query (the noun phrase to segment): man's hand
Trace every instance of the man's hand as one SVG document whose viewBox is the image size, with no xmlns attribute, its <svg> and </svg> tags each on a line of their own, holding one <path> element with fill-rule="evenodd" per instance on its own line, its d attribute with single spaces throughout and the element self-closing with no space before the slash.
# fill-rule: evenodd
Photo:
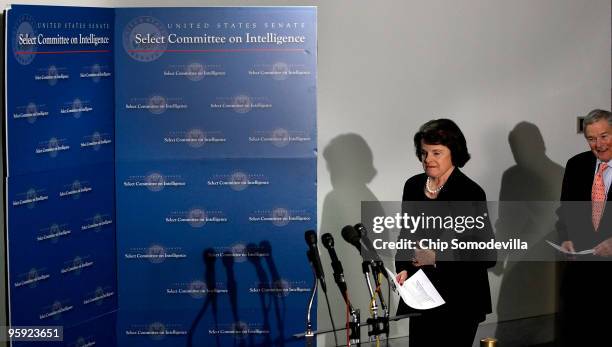
<svg viewBox="0 0 612 347">
<path fill-rule="evenodd" d="M 604 257 L 608 257 L 612 256 L 612 238 L 610 238 L 602 242 L 594 248 L 594 255 Z"/>
<path fill-rule="evenodd" d="M 575 249 L 572 241 L 565 241 L 561 244 L 561 248 L 569 252 L 575 252 Z M 565 254 L 566 258 L 570 260 L 574 260 L 576 259 L 575 255 L 569 254 Z"/>
<path fill-rule="evenodd" d="M 436 255 L 434 251 L 432 250 L 428 250 L 416 249 L 415 252 L 415 256 L 413 260 L 413 265 L 417 267 L 419 267 L 427 265 L 435 265 L 435 261 Z"/>
<path fill-rule="evenodd" d="M 561 244 L 561 248 L 565 250 L 566 251 L 575 253 L 575 251 L 574 246 L 572 241 L 565 241 Z"/>
</svg>

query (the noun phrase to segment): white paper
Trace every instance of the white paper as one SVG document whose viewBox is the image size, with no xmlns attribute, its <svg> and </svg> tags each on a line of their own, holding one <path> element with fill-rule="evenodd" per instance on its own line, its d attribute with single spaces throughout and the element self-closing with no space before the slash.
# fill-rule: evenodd
<svg viewBox="0 0 612 347">
<path fill-rule="evenodd" d="M 421 269 L 405 281 L 403 285 L 399 284 L 396 279 L 396 275 L 388 269 L 386 269 L 393 281 L 394 285 L 394 289 L 401 297 L 407 305 L 413 308 L 421 310 L 431 309 L 439 306 L 445 303 L 445 302 L 429 279 Z"/>
<path fill-rule="evenodd" d="M 562 253 L 572 255 L 581 255 L 594 254 L 594 249 L 590 249 L 576 252 L 570 252 L 566 250 L 560 246 L 550 241 L 546 240 L 547 243 Z"/>
</svg>

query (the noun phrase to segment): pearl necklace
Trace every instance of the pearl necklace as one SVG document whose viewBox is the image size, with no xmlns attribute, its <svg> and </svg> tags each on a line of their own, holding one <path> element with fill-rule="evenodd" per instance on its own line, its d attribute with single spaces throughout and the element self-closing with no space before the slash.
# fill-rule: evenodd
<svg viewBox="0 0 612 347">
<path fill-rule="evenodd" d="M 437 194 L 440 192 L 444 185 L 441 185 L 435 189 L 432 189 L 429 187 L 430 183 L 430 177 L 427 177 L 426 183 L 425 186 L 426 190 L 431 194 Z"/>
</svg>

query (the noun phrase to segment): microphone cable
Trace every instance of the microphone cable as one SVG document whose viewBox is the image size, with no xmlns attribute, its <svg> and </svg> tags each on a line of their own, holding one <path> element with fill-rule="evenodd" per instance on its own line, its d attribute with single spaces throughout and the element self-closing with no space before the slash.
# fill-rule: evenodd
<svg viewBox="0 0 612 347">
<path fill-rule="evenodd" d="M 350 299 L 347 291 L 346 296 L 346 333 L 347 343 L 347 347 L 350 347 L 350 335 L 351 331 L 350 326 L 350 320 L 349 316 L 350 306 Z"/>
<path fill-rule="evenodd" d="M 382 298 L 381 288 L 382 282 L 382 275 L 378 273 L 378 281 L 379 285 L 376 288 L 370 302 L 369 307 L 370 315 L 373 319 L 374 318 L 374 314 L 373 307 L 377 297 L 379 294 Z M 376 347 L 380 347 L 380 338 L 377 334 L 376 339 Z"/>
<path fill-rule="evenodd" d="M 334 336 L 335 344 L 337 347 L 338 345 L 337 334 L 335 325 L 334 320 L 332 314 L 330 305 L 327 292 L 325 291 L 324 290 L 325 297 L 327 304 L 328 311 L 331 322 L 332 327 Z"/>
</svg>

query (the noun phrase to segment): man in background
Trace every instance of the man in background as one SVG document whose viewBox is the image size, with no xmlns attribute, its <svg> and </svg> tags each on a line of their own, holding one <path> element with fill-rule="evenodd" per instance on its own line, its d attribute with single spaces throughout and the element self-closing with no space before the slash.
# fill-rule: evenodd
<svg viewBox="0 0 612 347">
<path fill-rule="evenodd" d="M 563 346 L 582 346 L 609 343 L 608 331 L 612 320 L 612 263 L 608 263 L 612 254 L 612 207 L 606 209 L 612 178 L 612 114 L 608 111 L 596 109 L 590 112 L 584 119 L 584 134 L 590 149 L 571 158 L 567 163 L 562 186 L 561 205 L 557 212 L 559 217 L 557 225 L 562 248 L 569 252 L 593 249 L 593 255 L 569 256 L 561 279 L 561 340 Z"/>
</svg>

